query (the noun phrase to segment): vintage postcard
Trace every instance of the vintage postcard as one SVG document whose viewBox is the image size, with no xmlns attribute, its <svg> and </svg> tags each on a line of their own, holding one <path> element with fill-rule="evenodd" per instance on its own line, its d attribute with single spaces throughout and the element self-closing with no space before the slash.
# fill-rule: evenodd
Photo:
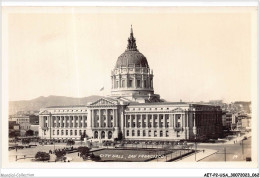
<svg viewBox="0 0 260 178">
<path fill-rule="evenodd" d="M 190 168 L 207 167 L 258 168 L 258 162 L 257 67 L 257 20 L 258 10 L 257 6 L 239 7 L 116 7 L 81 7 L 77 6 L 57 7 L 12 7 L 2 7 L 2 28 L 3 46 L 2 55 L 3 83 L 2 134 L 2 166 L 8 168 L 164 168 Z"/>
</svg>

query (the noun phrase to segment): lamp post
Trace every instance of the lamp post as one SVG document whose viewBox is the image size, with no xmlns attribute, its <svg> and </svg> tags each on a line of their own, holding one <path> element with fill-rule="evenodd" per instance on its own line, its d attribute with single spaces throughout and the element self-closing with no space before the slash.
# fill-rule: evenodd
<svg viewBox="0 0 260 178">
<path fill-rule="evenodd" d="M 195 162 L 196 160 L 196 156 L 197 144 L 197 134 L 195 130 Z"/>
</svg>

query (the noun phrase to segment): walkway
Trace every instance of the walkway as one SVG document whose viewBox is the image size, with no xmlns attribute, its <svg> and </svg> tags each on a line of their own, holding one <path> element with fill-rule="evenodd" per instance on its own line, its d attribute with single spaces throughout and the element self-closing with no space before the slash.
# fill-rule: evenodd
<svg viewBox="0 0 260 178">
<path fill-rule="evenodd" d="M 217 153 L 215 152 L 219 152 L 216 150 L 208 149 L 204 149 L 204 153 L 203 150 L 200 150 L 200 151 L 196 153 L 196 161 L 195 160 L 195 154 L 193 154 L 187 157 L 180 159 L 182 160 L 177 160 L 178 162 L 197 162 L 211 155 Z"/>
</svg>

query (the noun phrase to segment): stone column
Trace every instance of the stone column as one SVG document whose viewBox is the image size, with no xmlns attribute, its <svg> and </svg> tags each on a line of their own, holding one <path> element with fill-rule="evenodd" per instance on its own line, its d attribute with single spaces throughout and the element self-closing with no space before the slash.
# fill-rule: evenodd
<svg viewBox="0 0 260 178">
<path fill-rule="evenodd" d="M 167 121 L 166 118 L 166 114 L 163 114 L 163 127 L 165 130 Z M 163 133 L 164 133 L 164 132 L 163 131 Z"/>
<path fill-rule="evenodd" d="M 135 115 L 135 128 L 139 127 L 138 126 L 138 118 L 136 113 Z"/>
<path fill-rule="evenodd" d="M 183 114 L 180 114 L 180 126 L 183 127 Z"/>
<path fill-rule="evenodd" d="M 69 117 L 69 127 L 72 128 L 72 120 L 70 114 Z"/>
<path fill-rule="evenodd" d="M 94 120 L 94 110 L 92 108 L 91 113 L 91 127 L 95 127 Z"/>
<path fill-rule="evenodd" d="M 103 127 L 103 118 L 101 118 L 101 109 L 99 109 L 99 123 L 100 127 Z"/>
<path fill-rule="evenodd" d="M 173 128 L 173 114 L 169 114 L 169 127 L 172 128 Z"/>
<path fill-rule="evenodd" d="M 148 128 L 149 121 L 148 114 L 146 114 L 146 128 Z"/>
<path fill-rule="evenodd" d="M 173 114 L 173 126 L 175 129 L 176 125 L 176 114 Z"/>
<path fill-rule="evenodd" d="M 109 118 L 108 120 L 108 111 L 110 110 L 106 109 L 106 127 L 110 127 L 111 123 L 109 122 L 111 122 Z"/>
<path fill-rule="evenodd" d="M 130 114 L 129 117 L 129 128 L 132 128 L 132 114 Z"/>
<path fill-rule="evenodd" d="M 114 109 L 115 118 L 114 119 L 114 123 L 115 127 L 118 127 L 118 121 L 119 123 L 118 118 L 118 116 L 117 109 Z"/>
<path fill-rule="evenodd" d="M 151 128 L 154 128 L 154 114 L 152 114 L 152 117 Z"/>
<path fill-rule="evenodd" d="M 73 127 L 76 128 L 76 116 L 73 115 Z"/>
</svg>

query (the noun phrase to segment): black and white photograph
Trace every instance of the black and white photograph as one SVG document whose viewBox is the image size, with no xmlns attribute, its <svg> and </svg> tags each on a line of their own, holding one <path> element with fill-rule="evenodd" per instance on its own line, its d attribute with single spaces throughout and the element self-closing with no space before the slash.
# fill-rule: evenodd
<svg viewBox="0 0 260 178">
<path fill-rule="evenodd" d="M 2 164 L 10 168 L 40 168 L 73 168 L 78 165 L 95 168 L 103 165 L 117 167 L 130 164 L 132 168 L 144 167 L 179 168 L 186 165 L 209 167 L 258 168 L 258 93 L 257 86 L 258 58 L 257 54 L 258 36 L 258 6 L 92 6 L 75 6 L 25 6 L 21 7 L 13 6 L 2 7 L 2 91 L 3 100 L 2 111 Z"/>
</svg>

